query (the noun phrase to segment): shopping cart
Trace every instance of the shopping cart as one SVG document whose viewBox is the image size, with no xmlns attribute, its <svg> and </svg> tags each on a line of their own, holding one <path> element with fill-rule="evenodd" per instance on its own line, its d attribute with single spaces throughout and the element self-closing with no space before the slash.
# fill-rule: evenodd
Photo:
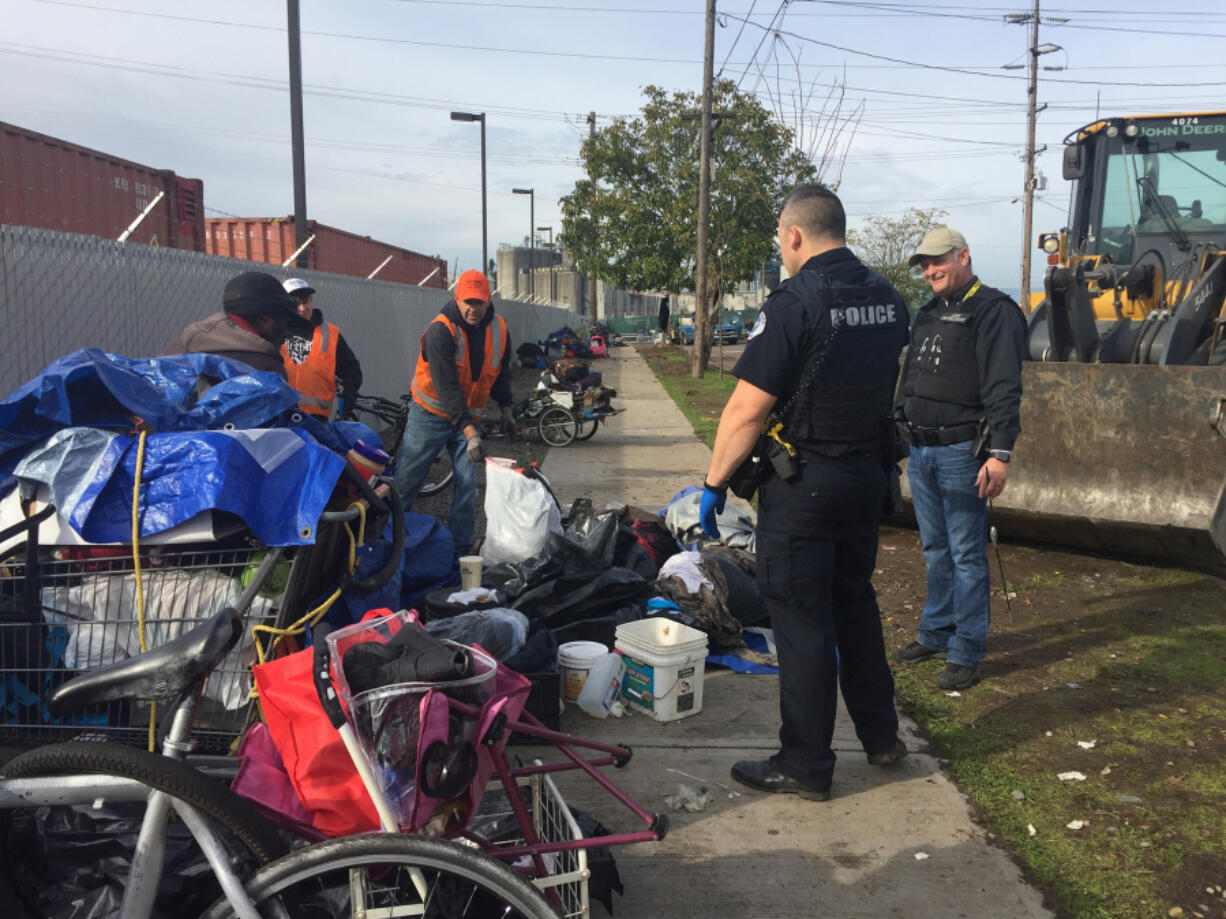
<svg viewBox="0 0 1226 919">
<path fill-rule="evenodd" d="M 587 915 L 586 848 L 661 840 L 669 829 L 667 815 L 648 813 L 599 770 L 603 766 L 626 767 L 633 750 L 550 730 L 522 709 L 530 684 L 476 647 L 450 646 L 471 658 L 471 676 L 440 683 L 410 682 L 365 689 L 350 685 L 345 662 L 354 646 L 373 641 L 386 646 L 403 637 L 400 631 L 421 629 L 413 614 L 402 611 L 359 623 L 333 633 L 321 626 L 314 631 L 314 672 L 317 694 L 332 725 L 340 732 L 385 832 L 428 831 L 464 841 L 509 864 L 534 881 L 566 916 Z M 585 773 L 627 809 L 640 830 L 584 838 L 550 775 L 572 769 Z M 490 836 L 472 822 L 489 781 L 496 778 L 518 829 L 514 841 Z M 562 760 L 512 766 L 504 748 L 513 731 L 553 744 Z"/>
<path fill-rule="evenodd" d="M 286 635 L 292 625 L 318 605 L 313 602 L 331 586 L 372 590 L 393 574 L 401 552 L 393 545 L 387 565 L 364 581 L 354 577 L 348 563 L 350 542 L 380 531 L 390 515 L 396 523 L 394 534 L 403 544 L 403 518 L 394 489 L 375 489 L 348 468 L 341 482 L 353 492 L 353 507 L 323 513 L 312 545 L 289 548 L 264 546 L 242 527 L 204 541 L 127 545 L 42 545 L 45 532 L 60 533 L 55 508 L 47 503 L 0 533 L 0 544 L 12 547 L 0 561 L 0 743 L 24 746 L 68 740 L 88 733 L 120 744 L 145 745 L 156 713 L 146 704 L 128 701 L 104 702 L 66 718 L 54 716 L 44 700 L 75 675 L 166 644 L 229 606 L 244 616 L 244 633 L 238 645 L 218 666 L 205 685 L 194 733 L 198 753 L 226 754 L 254 717 L 251 668 L 270 641 Z"/>
</svg>

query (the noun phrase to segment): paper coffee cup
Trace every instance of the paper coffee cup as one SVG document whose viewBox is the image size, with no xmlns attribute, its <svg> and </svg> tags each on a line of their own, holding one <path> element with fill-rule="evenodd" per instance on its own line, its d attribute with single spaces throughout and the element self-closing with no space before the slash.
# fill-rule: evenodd
<svg viewBox="0 0 1226 919">
<path fill-rule="evenodd" d="M 482 586 L 482 556 L 464 556 L 459 558 L 462 589 L 469 589 Z"/>
</svg>

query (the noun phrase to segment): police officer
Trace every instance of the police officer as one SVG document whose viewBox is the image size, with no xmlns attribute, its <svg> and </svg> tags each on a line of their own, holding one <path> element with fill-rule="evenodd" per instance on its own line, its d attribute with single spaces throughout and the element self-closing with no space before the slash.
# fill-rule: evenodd
<svg viewBox="0 0 1226 919">
<path fill-rule="evenodd" d="M 899 663 L 912 663 L 945 654 L 946 664 L 936 683 L 946 691 L 969 688 L 978 678 L 989 626 L 990 571 L 987 558 L 987 501 L 1000 495 L 1005 488 L 1014 442 L 1020 432 L 1021 366 L 1025 345 L 1025 321 L 1016 303 L 1007 295 L 983 284 L 975 275 L 964 235 L 945 226 L 930 230 L 908 262 L 921 268 L 935 295 L 917 313 L 895 409 L 903 436 L 911 445 L 907 473 L 927 567 L 927 592 L 916 641 L 892 654 Z"/>
<path fill-rule="evenodd" d="M 780 669 L 780 751 L 767 760 L 737 762 L 732 769 L 732 778 L 754 789 L 828 801 L 835 762 L 832 746 L 838 682 L 869 763 L 892 766 L 908 753 L 898 737 L 892 675 L 886 658 L 879 611 L 870 581 L 876 560 L 878 519 L 888 490 L 883 454 L 891 439 L 891 403 L 909 319 L 903 299 L 883 277 L 864 266 L 845 245 L 846 215 L 839 199 L 822 185 L 797 186 L 784 200 L 777 235 L 788 280 L 771 293 L 749 334 L 745 350 L 732 371 L 739 381 L 722 415 L 699 509 L 705 533 L 718 537 L 715 514 L 723 510 L 728 480 L 751 452 L 768 419 L 782 423 L 761 489 L 757 530 L 758 580 L 774 629 Z"/>
<path fill-rule="evenodd" d="M 304 279 L 290 278 L 284 282 L 284 290 L 294 299 L 300 322 L 293 324 L 281 350 L 289 384 L 301 393 L 299 408 L 325 422 L 342 417 L 361 387 L 363 376 L 359 361 L 336 326 L 323 320 L 322 312 L 313 306 L 314 289 Z"/>
<path fill-rule="evenodd" d="M 505 434 L 513 430 L 510 358 L 511 344 L 506 321 L 494 311 L 488 279 L 481 271 L 471 270 L 462 273 L 456 283 L 453 301 L 447 303 L 423 333 L 411 390 L 413 399 L 398 454 L 395 483 L 405 505 L 410 506 L 436 457 L 445 449 L 453 462 L 454 480 L 449 525 L 458 555 L 470 553 L 475 527 L 476 464 L 484 462 L 485 448 L 476 422 L 490 397 L 501 407 L 500 426 Z"/>
</svg>

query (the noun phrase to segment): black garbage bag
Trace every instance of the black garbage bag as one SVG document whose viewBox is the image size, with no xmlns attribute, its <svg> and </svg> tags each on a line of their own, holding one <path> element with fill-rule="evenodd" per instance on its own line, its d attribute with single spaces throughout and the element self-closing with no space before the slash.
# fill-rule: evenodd
<svg viewBox="0 0 1226 919">
<path fill-rule="evenodd" d="M 613 892 L 624 895 L 624 889 L 614 856 L 608 846 L 596 846 L 587 849 L 587 866 L 590 873 L 589 880 L 589 899 L 599 901 L 609 914 L 613 915 Z M 612 831 L 593 816 L 578 810 L 571 810 L 584 838 L 591 838 L 611 835 Z"/>
<path fill-rule="evenodd" d="M 511 605 L 516 609 L 554 629 L 572 622 L 604 616 L 624 607 L 642 605 L 651 589 L 651 583 L 629 569 L 614 567 L 594 575 L 590 572 L 568 574 L 542 584 L 521 594 Z"/>
<path fill-rule="evenodd" d="M 578 545 L 597 560 L 601 569 L 614 565 L 614 555 L 618 539 L 618 516 L 616 511 L 595 512 L 589 499 L 577 499 L 572 506 L 570 516 L 564 526 L 566 538 Z"/>
<path fill-rule="evenodd" d="M 505 598 L 507 605 L 514 605 L 513 601 L 525 592 L 557 577 L 564 573 L 564 567 L 562 561 L 548 554 L 544 556 L 531 558 L 520 562 L 505 562 L 490 566 L 484 569 L 482 576 L 483 585 L 495 589 Z"/>
<path fill-rule="evenodd" d="M 32 901 L 26 905 L 37 915 L 101 919 L 118 915 L 145 807 L 143 803 L 110 803 L 98 808 L 88 805 L 13 810 L 6 813 L 7 869 L 12 884 Z M 152 913 L 154 919 L 200 914 L 222 894 L 209 864 L 183 822 L 174 819 L 166 825 L 166 860 Z M 250 855 L 224 833 L 221 842 L 238 860 L 239 874 L 257 867 Z"/>
</svg>

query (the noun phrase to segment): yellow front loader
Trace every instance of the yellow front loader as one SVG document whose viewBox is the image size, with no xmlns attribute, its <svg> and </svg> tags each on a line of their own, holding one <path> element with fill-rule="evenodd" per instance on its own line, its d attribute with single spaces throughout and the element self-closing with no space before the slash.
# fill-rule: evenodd
<svg viewBox="0 0 1226 919">
<path fill-rule="evenodd" d="M 1106 118 L 1071 133 L 1064 143 L 1063 174 L 1073 185 L 1068 227 L 1037 240 L 1049 261 L 1042 295 L 1036 295 L 1028 317 L 1027 358 L 1023 374 L 1022 429 L 1006 491 L 994 504 L 993 521 L 1004 534 L 1143 557 L 1226 574 L 1226 418 L 1226 112 Z"/>
</svg>

